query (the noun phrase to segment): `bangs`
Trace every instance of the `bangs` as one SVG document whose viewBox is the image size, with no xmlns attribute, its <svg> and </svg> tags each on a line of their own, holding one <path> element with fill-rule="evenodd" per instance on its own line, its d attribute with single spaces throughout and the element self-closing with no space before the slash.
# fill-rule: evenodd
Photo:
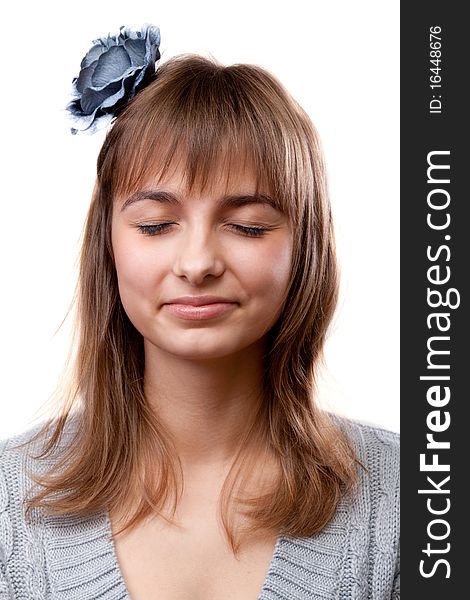
<svg viewBox="0 0 470 600">
<path fill-rule="evenodd" d="M 144 139 L 137 152 L 134 146 L 132 161 L 128 161 L 121 169 L 119 164 L 113 171 L 112 178 L 113 198 L 123 198 L 135 192 L 146 188 L 149 183 L 160 183 L 173 176 L 176 171 L 179 177 L 183 177 L 182 186 L 189 192 L 196 190 L 203 192 L 210 191 L 212 184 L 222 182 L 228 188 L 245 173 L 254 173 L 256 189 L 254 193 L 267 195 L 272 199 L 277 209 L 285 213 L 288 204 L 280 201 L 283 196 L 274 193 L 274 187 L 268 183 L 262 169 L 252 148 L 244 147 L 240 140 L 232 137 L 223 139 L 214 131 L 211 139 L 207 138 L 204 142 L 204 146 L 200 146 L 200 141 L 197 131 L 190 131 L 196 135 L 183 140 L 180 135 L 167 131 L 161 136 L 152 136 L 146 144 Z"/>
<path fill-rule="evenodd" d="M 302 202 L 299 192 L 299 162 L 309 162 L 308 149 L 300 134 L 298 107 L 274 78 L 258 67 L 250 65 L 236 65 L 225 67 L 199 57 L 185 56 L 168 61 L 158 69 L 155 80 L 136 97 L 116 120 L 107 137 L 98 161 L 98 173 L 101 185 L 107 189 L 113 199 L 133 193 L 150 181 L 160 181 L 176 167 L 184 174 L 187 188 L 205 189 L 215 178 L 225 177 L 228 185 L 231 176 L 249 169 L 254 172 L 258 191 L 269 195 L 277 207 L 293 221 L 298 220 Z"/>
</svg>

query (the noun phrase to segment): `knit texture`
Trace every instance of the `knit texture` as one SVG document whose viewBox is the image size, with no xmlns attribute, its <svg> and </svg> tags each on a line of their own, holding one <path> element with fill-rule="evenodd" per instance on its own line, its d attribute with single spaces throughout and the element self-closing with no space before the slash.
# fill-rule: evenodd
<svg viewBox="0 0 470 600">
<path fill-rule="evenodd" d="M 360 486 L 354 496 L 342 499 L 333 518 L 321 532 L 309 538 L 279 537 L 258 600 L 399 600 L 399 437 L 396 433 L 340 418 L 340 425 L 345 429 L 362 464 Z M 85 517 L 75 515 L 53 516 L 40 509 L 33 510 L 29 520 L 25 519 L 23 502 L 31 485 L 28 473 L 45 471 L 52 463 L 34 460 L 32 448 L 14 448 L 31 437 L 31 431 L 0 443 L 0 600 L 131 600 L 118 564 L 111 534 L 111 525 L 106 509 Z"/>
</svg>

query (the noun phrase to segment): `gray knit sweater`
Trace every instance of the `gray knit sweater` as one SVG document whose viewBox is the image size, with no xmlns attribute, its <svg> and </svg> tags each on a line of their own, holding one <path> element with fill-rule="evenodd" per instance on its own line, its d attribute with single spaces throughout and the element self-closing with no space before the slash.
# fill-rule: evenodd
<svg viewBox="0 0 470 600">
<path fill-rule="evenodd" d="M 308 538 L 279 537 L 258 600 L 386 600 L 396 600 L 400 597 L 398 567 L 399 545 L 399 456 L 398 435 L 381 429 L 345 420 L 343 424 L 354 445 L 359 459 L 368 471 L 362 471 L 360 491 L 353 498 L 343 499 L 330 523 L 318 534 Z M 27 439 L 30 432 L 0 443 L 0 600 L 131 600 L 118 564 L 111 534 L 110 522 L 106 510 L 84 517 L 74 515 L 54 516 L 35 509 L 29 522 L 25 520 L 22 502 L 30 485 L 27 472 L 42 470 L 47 467 L 30 456 L 30 452 L 13 447 Z"/>
</svg>

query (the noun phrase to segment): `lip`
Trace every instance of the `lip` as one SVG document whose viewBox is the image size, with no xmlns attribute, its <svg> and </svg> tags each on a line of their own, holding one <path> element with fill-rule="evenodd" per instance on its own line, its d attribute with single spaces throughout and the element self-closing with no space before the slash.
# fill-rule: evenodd
<svg viewBox="0 0 470 600">
<path fill-rule="evenodd" d="M 173 299 L 162 305 L 162 309 L 179 318 L 186 320 L 191 320 L 198 321 L 212 319 L 223 315 L 229 312 L 238 306 L 238 302 L 222 297 L 204 295 L 206 296 L 186 296 Z"/>
</svg>

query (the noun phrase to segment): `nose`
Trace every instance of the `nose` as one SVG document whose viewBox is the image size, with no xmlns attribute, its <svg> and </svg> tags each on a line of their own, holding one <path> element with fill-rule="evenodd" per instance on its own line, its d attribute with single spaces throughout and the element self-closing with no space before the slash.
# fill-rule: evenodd
<svg viewBox="0 0 470 600">
<path fill-rule="evenodd" d="M 186 279 L 192 285 L 199 285 L 203 283 L 206 278 L 219 277 L 225 272 L 225 263 L 223 259 L 221 250 L 218 246 L 215 237 L 211 232 L 194 231 L 188 233 L 182 237 L 177 256 L 174 264 L 173 271 L 176 276 Z"/>
</svg>

